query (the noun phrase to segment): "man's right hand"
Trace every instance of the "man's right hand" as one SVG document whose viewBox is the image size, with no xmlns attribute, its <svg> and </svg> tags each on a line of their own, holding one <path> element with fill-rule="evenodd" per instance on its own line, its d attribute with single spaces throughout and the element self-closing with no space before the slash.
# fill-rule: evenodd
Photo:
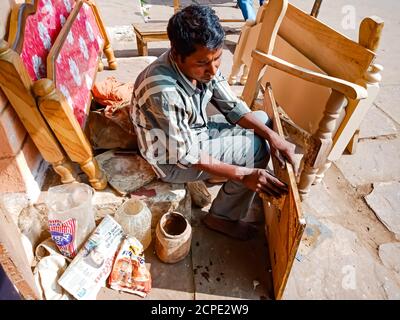
<svg viewBox="0 0 400 320">
<path fill-rule="evenodd" d="M 280 197 L 280 195 L 287 194 L 288 188 L 286 184 L 282 182 L 277 178 L 264 169 L 252 169 L 251 173 L 243 177 L 242 182 L 246 187 L 258 193 L 262 192 L 270 196 Z"/>
</svg>

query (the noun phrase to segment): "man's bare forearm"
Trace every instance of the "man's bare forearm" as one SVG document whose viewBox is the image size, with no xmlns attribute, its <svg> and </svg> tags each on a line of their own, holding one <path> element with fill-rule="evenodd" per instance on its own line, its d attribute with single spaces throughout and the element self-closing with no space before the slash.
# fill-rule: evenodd
<svg viewBox="0 0 400 320">
<path fill-rule="evenodd" d="M 261 137 L 269 141 L 274 134 L 275 136 L 275 132 L 269 128 L 266 124 L 261 121 L 251 112 L 250 112 L 241 117 L 240 120 L 236 123 L 239 125 L 243 128 L 248 129 L 253 129 L 255 133 L 256 134 Z"/>
<path fill-rule="evenodd" d="M 198 163 L 194 165 L 197 169 L 205 171 L 213 175 L 228 178 L 229 180 L 242 181 L 244 177 L 252 172 L 251 168 L 242 167 L 225 163 L 222 162 L 214 158 L 208 154 L 203 152 L 200 157 L 200 159 Z"/>
</svg>

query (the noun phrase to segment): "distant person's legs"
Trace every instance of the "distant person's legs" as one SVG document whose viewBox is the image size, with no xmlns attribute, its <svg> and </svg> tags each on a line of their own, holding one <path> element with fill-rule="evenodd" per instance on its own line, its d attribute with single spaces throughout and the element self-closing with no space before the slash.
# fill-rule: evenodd
<svg viewBox="0 0 400 320">
<path fill-rule="evenodd" d="M 253 0 L 237 0 L 238 5 L 240 9 L 245 20 L 251 19 L 249 20 L 255 20 L 256 16 L 253 6 Z"/>
</svg>

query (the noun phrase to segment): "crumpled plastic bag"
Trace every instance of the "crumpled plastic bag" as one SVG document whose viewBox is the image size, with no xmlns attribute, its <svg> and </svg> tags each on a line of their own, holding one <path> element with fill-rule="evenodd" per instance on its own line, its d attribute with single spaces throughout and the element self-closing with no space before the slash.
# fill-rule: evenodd
<svg viewBox="0 0 400 320">
<path fill-rule="evenodd" d="M 68 266 L 69 259 L 60 254 L 56 246 L 50 237 L 36 247 L 36 257 L 39 261 L 36 266 L 33 273 L 35 283 L 40 295 L 40 299 L 51 300 L 73 300 L 74 298 L 70 295 L 58 284 L 58 280 Z"/>
</svg>

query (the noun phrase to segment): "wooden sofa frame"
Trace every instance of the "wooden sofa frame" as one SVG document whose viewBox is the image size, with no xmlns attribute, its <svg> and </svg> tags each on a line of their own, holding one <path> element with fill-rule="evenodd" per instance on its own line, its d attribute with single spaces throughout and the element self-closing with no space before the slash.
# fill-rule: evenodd
<svg viewBox="0 0 400 320">
<path fill-rule="evenodd" d="M 55 62 L 52 58 L 60 49 L 63 44 L 68 33 L 82 6 L 89 6 L 103 39 L 103 48 L 110 68 L 114 70 L 117 66 L 115 58 L 97 7 L 93 1 L 72 1 L 73 8 L 58 34 L 53 35 L 52 44 L 47 61 L 42 63 L 47 63 L 47 78 L 35 79 L 28 73 L 24 63 L 20 56 L 25 41 L 29 39 L 30 34 L 25 34 L 25 28 L 28 17 L 35 16 L 41 0 L 37 0 L 17 5 L 13 10 L 11 16 L 9 41 L 0 40 L 0 85 L 44 159 L 51 164 L 56 172 L 60 175 L 62 183 L 69 183 L 76 180 L 76 175 L 71 164 L 70 160 L 79 164 L 81 168 L 87 175 L 92 186 L 98 190 L 106 188 L 107 181 L 93 156 L 92 150 L 88 140 L 76 119 L 66 99 L 58 89 L 51 74 L 52 66 Z M 99 70 L 103 68 L 99 57 Z M 84 106 L 87 110 L 89 106 Z"/>
</svg>

